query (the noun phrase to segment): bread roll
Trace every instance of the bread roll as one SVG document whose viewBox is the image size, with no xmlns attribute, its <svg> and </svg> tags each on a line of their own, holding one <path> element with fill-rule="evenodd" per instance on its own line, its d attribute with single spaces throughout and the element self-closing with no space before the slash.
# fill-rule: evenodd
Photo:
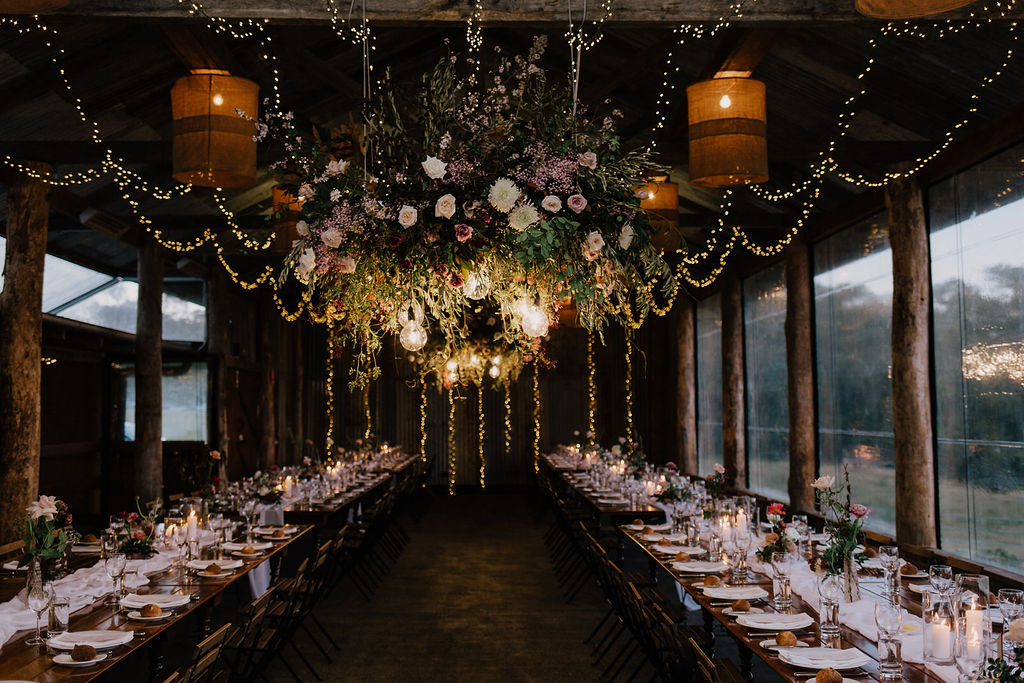
<svg viewBox="0 0 1024 683">
<path fill-rule="evenodd" d="M 786 646 L 791 647 L 796 645 L 797 641 L 795 634 L 790 631 L 782 631 L 776 635 L 776 643 L 780 646 Z"/>
<path fill-rule="evenodd" d="M 704 577 L 703 582 L 705 586 L 715 587 L 723 585 L 719 576 L 714 575 L 711 575 Z"/>
<path fill-rule="evenodd" d="M 253 545 L 247 544 L 242 548 L 241 552 L 242 554 L 251 555 L 257 553 Z"/>
<path fill-rule="evenodd" d="M 745 599 L 738 599 L 732 603 L 731 609 L 735 612 L 747 612 L 751 610 L 751 605 L 749 601 Z"/>
<path fill-rule="evenodd" d="M 79 644 L 74 646 L 71 652 L 71 657 L 73 661 L 80 662 L 89 661 L 95 658 L 97 654 L 97 650 L 93 646 L 85 644 Z"/>
<path fill-rule="evenodd" d="M 144 617 L 156 617 L 161 616 L 163 612 L 161 607 L 158 605 L 150 603 L 143 606 L 140 610 L 140 615 Z"/>
<path fill-rule="evenodd" d="M 680 551 L 675 554 L 675 560 L 681 562 L 687 562 L 691 559 L 689 555 L 685 552 Z"/>
<path fill-rule="evenodd" d="M 276 539 L 280 539 L 285 538 L 286 535 L 283 529 L 276 529 L 272 534 L 272 538 Z"/>
<path fill-rule="evenodd" d="M 918 572 L 918 568 L 914 564 L 907 562 L 899 570 L 901 574 L 906 575 L 916 575 Z"/>
<path fill-rule="evenodd" d="M 815 677 L 815 683 L 842 683 L 843 677 L 839 672 L 831 668 L 826 668 L 818 671 Z"/>
<path fill-rule="evenodd" d="M 209 574 L 220 574 L 223 570 L 221 566 L 216 563 L 212 563 L 207 566 L 205 571 Z"/>
</svg>

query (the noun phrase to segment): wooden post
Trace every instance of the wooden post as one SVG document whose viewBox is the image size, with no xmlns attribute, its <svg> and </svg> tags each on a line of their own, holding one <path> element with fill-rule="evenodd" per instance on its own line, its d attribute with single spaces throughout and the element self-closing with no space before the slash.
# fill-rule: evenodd
<svg viewBox="0 0 1024 683">
<path fill-rule="evenodd" d="M 895 457 L 895 489 L 896 533 L 898 542 L 934 548 L 937 541 L 935 507 L 934 458 L 930 370 L 931 302 L 929 238 L 922 190 L 915 176 L 900 178 L 887 184 L 885 192 L 893 266 L 892 343 L 893 420 Z"/>
<path fill-rule="evenodd" d="M 259 409 L 260 431 L 260 468 L 264 469 L 276 463 L 276 426 L 274 401 L 275 383 L 275 374 L 274 331 L 277 315 L 269 306 L 263 305 L 264 315 L 260 327 L 260 342 L 262 361 L 262 372 Z M 266 317 L 271 315 L 275 318 Z"/>
<path fill-rule="evenodd" d="M 163 497 L 162 424 L 162 305 L 164 266 L 159 245 L 155 240 L 145 236 L 138 251 L 138 282 L 137 325 L 135 343 L 135 388 L 136 394 L 135 417 L 135 493 L 143 502 Z"/>
<path fill-rule="evenodd" d="M 723 284 L 721 294 L 722 332 L 722 392 L 723 404 L 722 421 L 723 437 L 723 464 L 726 469 L 726 484 L 731 487 L 746 487 L 745 420 L 744 360 L 742 288 L 740 281 L 734 277 L 729 277 Z"/>
<path fill-rule="evenodd" d="M 222 455 L 217 474 L 224 484 L 227 480 L 228 464 L 231 453 L 227 416 L 228 402 L 228 371 L 226 363 L 230 345 L 229 302 L 229 286 L 227 278 L 217 269 L 209 281 L 210 290 L 208 298 L 208 341 L 210 349 L 215 358 L 215 371 L 213 377 L 214 390 L 211 399 L 213 406 L 213 433 L 209 439 L 212 448 L 220 451 Z"/>
<path fill-rule="evenodd" d="M 810 484 L 816 475 L 816 424 L 815 359 L 813 347 L 813 308 L 810 248 L 802 239 L 796 239 L 787 247 L 785 264 L 787 301 L 785 323 L 788 389 L 789 463 L 788 490 L 791 510 L 813 511 L 816 503 Z"/>
<path fill-rule="evenodd" d="M 306 423 L 305 392 L 304 355 L 306 331 L 304 326 L 296 325 L 292 331 L 294 350 L 292 367 L 295 372 L 292 379 L 294 410 L 293 415 L 294 449 L 290 457 L 290 464 L 301 463 L 303 454 L 306 449 L 305 441 L 306 437 L 305 427 Z"/>
<path fill-rule="evenodd" d="M 675 332 L 677 348 L 677 367 L 676 386 L 677 400 L 676 439 L 679 450 L 677 462 L 683 473 L 698 474 L 699 470 L 697 442 L 695 317 L 695 308 L 693 300 L 685 293 L 681 293 L 676 305 L 675 316 Z"/>
<path fill-rule="evenodd" d="M 10 187 L 7 199 L 6 245 L 3 288 L 0 292 L 0 538 L 5 542 L 21 538 L 24 530 L 20 523 L 26 506 L 38 496 L 41 433 L 40 424 L 42 287 L 49 214 L 49 185 L 26 178 L 20 179 Z M 40 164 L 26 164 L 35 171 L 44 172 L 49 168 Z"/>
</svg>

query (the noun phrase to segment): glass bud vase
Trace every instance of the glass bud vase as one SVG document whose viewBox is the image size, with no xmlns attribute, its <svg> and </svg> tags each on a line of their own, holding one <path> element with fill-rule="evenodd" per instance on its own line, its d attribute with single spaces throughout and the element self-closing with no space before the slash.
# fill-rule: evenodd
<svg viewBox="0 0 1024 683">
<path fill-rule="evenodd" d="M 843 598 L 846 603 L 858 602 L 861 598 L 860 586 L 857 571 L 857 564 L 851 553 L 844 558 L 842 579 L 843 587 Z"/>
</svg>

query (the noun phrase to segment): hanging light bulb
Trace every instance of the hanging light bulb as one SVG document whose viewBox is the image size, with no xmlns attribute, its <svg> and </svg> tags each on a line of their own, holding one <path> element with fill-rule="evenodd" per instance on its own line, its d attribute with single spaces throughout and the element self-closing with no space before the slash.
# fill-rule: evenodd
<svg viewBox="0 0 1024 683">
<path fill-rule="evenodd" d="M 492 363 L 496 366 L 500 364 L 501 360 L 500 354 L 499 356 L 495 356 L 492 360 Z"/>
<path fill-rule="evenodd" d="M 525 334 L 531 337 L 540 337 L 547 334 L 549 325 L 547 317 L 541 309 L 536 305 L 532 305 L 525 312 L 522 317 L 522 328 Z"/>
<path fill-rule="evenodd" d="M 413 352 L 418 351 L 424 347 L 427 341 L 428 336 L 426 330 L 417 322 L 413 321 L 403 327 L 400 333 L 399 338 L 401 345 L 407 350 Z"/>
<path fill-rule="evenodd" d="M 486 272 L 482 267 L 467 274 L 463 288 L 463 292 L 468 299 L 475 300 L 480 300 L 487 296 L 491 287 L 491 282 Z"/>
<path fill-rule="evenodd" d="M 479 362 L 479 358 L 476 354 L 472 354 L 470 358 L 470 363 L 476 366 Z"/>
<path fill-rule="evenodd" d="M 498 378 L 500 374 L 500 370 L 497 365 L 492 365 L 490 369 L 489 368 L 489 373 L 490 377 L 494 378 Z"/>
<path fill-rule="evenodd" d="M 455 372 L 458 367 L 458 362 L 453 359 L 449 359 L 446 364 L 446 368 L 451 372 Z"/>
</svg>

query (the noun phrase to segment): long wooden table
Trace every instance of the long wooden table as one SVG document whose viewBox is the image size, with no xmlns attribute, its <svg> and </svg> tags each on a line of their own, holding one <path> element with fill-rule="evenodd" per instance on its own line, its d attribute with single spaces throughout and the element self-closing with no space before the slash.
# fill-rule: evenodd
<svg viewBox="0 0 1024 683">
<path fill-rule="evenodd" d="M 622 525 L 619 532 L 634 546 L 640 549 L 650 562 L 652 578 L 656 580 L 661 575 L 669 575 L 702 609 L 706 629 L 710 630 L 712 623 L 716 620 L 738 642 L 742 660 L 741 664 L 746 673 L 750 672 L 750 656 L 756 655 L 785 680 L 802 683 L 807 680 L 806 676 L 797 678 L 797 672 L 805 670 L 792 667 L 784 662 L 772 651 L 761 647 L 759 643 L 764 639 L 748 635 L 747 629 L 737 624 L 734 619 L 725 614 L 722 607 L 711 605 L 722 601 L 707 598 L 701 589 L 693 585 L 704 577 L 675 571 L 671 565 L 672 557 L 656 552 L 651 544 L 643 540 L 640 533 Z M 852 678 L 879 680 L 877 659 L 878 655 L 876 643 L 853 630 L 843 627 L 838 642 L 830 645 L 844 647 L 856 647 L 872 658 L 872 662 L 862 667 L 865 673 Z M 919 664 L 904 662 L 903 669 L 904 680 L 912 683 L 941 681 Z M 921 614 L 920 600 L 912 591 L 902 591 L 901 604 L 913 613 Z M 794 593 L 792 597 L 792 613 L 804 612 L 810 615 L 817 621 L 819 614 Z M 754 573 L 748 584 L 761 586 L 772 596 L 772 583 L 769 577 Z M 809 634 L 797 634 L 799 639 L 811 645 L 820 645 L 820 635 L 816 630 Z M 767 611 L 775 611 L 770 599 L 757 605 Z M 862 585 L 862 592 L 875 592 L 873 585 Z"/>
<path fill-rule="evenodd" d="M 127 618 L 125 610 L 119 611 L 99 600 L 71 615 L 69 626 L 71 631 L 92 630 L 134 631 L 135 637 L 130 643 L 106 652 L 107 658 L 94 666 L 83 668 L 70 668 L 55 664 L 44 646 L 28 646 L 24 642 L 30 631 L 20 631 L 4 644 L 0 653 L 0 680 L 28 680 L 50 683 L 61 681 L 91 681 L 103 675 L 140 650 L 149 650 L 151 675 L 157 675 L 162 661 L 159 644 L 163 636 L 180 623 L 197 615 L 207 623 L 211 612 L 225 590 L 244 578 L 263 561 L 276 562 L 297 545 L 306 543 L 313 527 L 307 524 L 285 540 L 275 543 L 270 550 L 251 560 L 243 558 L 243 566 L 224 579 L 211 579 L 185 574 L 175 567 L 149 575 L 149 584 L 138 589 L 138 594 L 178 594 L 191 596 L 191 603 L 175 610 L 169 619 L 156 622 L 141 622 Z M 0 599 L 8 600 L 25 587 L 25 577 L 21 576 L 0 579 Z M 92 563 L 88 558 L 76 559 L 75 565 L 88 566 Z"/>
<path fill-rule="evenodd" d="M 571 474 L 582 470 L 568 468 L 561 465 L 549 454 L 544 454 L 539 461 L 547 468 L 547 476 L 553 476 L 556 481 L 560 482 L 563 489 L 585 503 L 593 510 L 595 518 L 605 527 L 613 526 L 636 519 L 647 521 L 664 518 L 664 511 L 652 505 L 645 503 L 640 503 L 635 506 L 628 504 L 616 504 L 602 503 L 598 494 L 591 491 L 586 491 L 575 483 Z"/>
</svg>

